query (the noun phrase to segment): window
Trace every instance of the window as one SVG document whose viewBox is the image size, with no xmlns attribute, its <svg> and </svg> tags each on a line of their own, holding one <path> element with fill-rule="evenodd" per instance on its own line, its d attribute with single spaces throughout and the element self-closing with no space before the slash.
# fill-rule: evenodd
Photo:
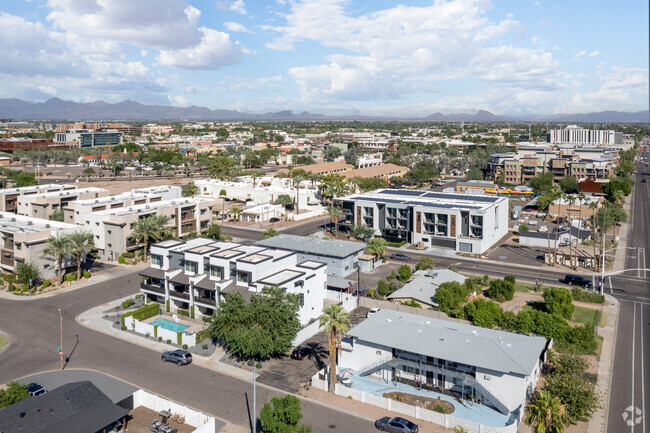
<svg viewBox="0 0 650 433">
<path fill-rule="evenodd" d="M 17 250 L 22 250 L 22 243 L 16 243 L 15 245 Z"/>
<path fill-rule="evenodd" d="M 223 268 L 215 266 L 210 266 L 210 276 L 218 279 L 221 280 L 223 279 Z"/>
<path fill-rule="evenodd" d="M 411 373 L 417 375 L 419 374 L 419 369 L 417 368 L 404 365 L 402 367 L 402 371 L 406 372 L 407 373 Z"/>
<path fill-rule="evenodd" d="M 205 215 L 207 211 L 206 209 L 201 209 L 200 213 L 201 215 Z"/>
<path fill-rule="evenodd" d="M 198 267 L 196 262 L 188 261 L 186 261 L 185 264 L 185 268 L 186 272 L 191 273 L 196 273 Z"/>
<path fill-rule="evenodd" d="M 154 265 L 161 266 L 162 262 L 162 257 L 159 255 L 153 255 L 152 253 L 151 257 L 151 261 L 152 265 Z"/>
</svg>

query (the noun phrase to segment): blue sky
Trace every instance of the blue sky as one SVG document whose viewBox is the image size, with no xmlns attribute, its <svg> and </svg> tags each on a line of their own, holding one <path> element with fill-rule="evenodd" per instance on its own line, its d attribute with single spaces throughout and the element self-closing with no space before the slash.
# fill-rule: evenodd
<svg viewBox="0 0 650 433">
<path fill-rule="evenodd" d="M 497 114 L 543 114 L 587 112 L 609 110 L 631 111 L 648 110 L 648 2 L 639 0 L 604 1 L 562 0 L 488 0 L 410 1 L 406 2 L 334 0 L 205 0 L 5 0 L 0 3 L 0 98 L 15 97 L 39 102 L 54 97 L 82 102 L 136 100 L 143 103 L 182 106 L 195 105 L 252 112 L 288 110 L 330 114 L 424 115 L 485 109 Z"/>
</svg>

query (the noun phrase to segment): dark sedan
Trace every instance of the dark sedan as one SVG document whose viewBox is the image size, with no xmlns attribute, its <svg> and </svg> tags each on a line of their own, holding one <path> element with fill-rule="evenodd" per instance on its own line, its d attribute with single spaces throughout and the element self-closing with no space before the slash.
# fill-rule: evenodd
<svg viewBox="0 0 650 433">
<path fill-rule="evenodd" d="M 399 261 L 410 262 L 411 260 L 412 259 L 408 256 L 404 254 L 400 253 L 395 253 L 390 256 L 390 259 Z"/>
<path fill-rule="evenodd" d="M 291 359 L 301 360 L 307 357 L 311 356 L 312 352 L 311 348 L 307 346 L 299 346 L 294 349 L 291 355 Z"/>
<path fill-rule="evenodd" d="M 392 433 L 418 433 L 418 425 L 404 418 L 398 417 L 384 417 L 375 421 L 375 426 L 378 430 L 382 431 L 386 431 Z"/>
</svg>

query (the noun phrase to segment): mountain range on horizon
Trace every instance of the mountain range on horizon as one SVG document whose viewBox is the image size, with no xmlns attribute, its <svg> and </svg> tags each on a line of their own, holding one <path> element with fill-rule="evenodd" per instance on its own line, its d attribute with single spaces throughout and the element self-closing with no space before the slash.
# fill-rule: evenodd
<svg viewBox="0 0 650 433">
<path fill-rule="evenodd" d="M 586 113 L 520 116 L 514 115 L 497 115 L 485 110 L 479 110 L 474 113 L 459 113 L 445 114 L 437 112 L 424 117 L 410 116 L 346 115 L 329 115 L 306 112 L 295 113 L 291 110 L 284 110 L 259 114 L 195 106 L 185 107 L 178 107 L 158 105 L 146 105 L 135 101 L 127 100 L 117 103 L 98 101 L 87 103 L 80 103 L 53 98 L 43 102 L 34 102 L 14 98 L 0 100 L 0 118 L 18 120 L 58 121 L 91 120 L 104 121 L 108 120 L 123 121 L 310 121 L 314 120 L 329 121 L 344 120 L 377 121 L 392 121 L 401 120 L 439 122 L 464 121 L 469 122 L 557 122 L 632 123 L 650 123 L 650 111 L 629 112 L 609 111 Z"/>
</svg>

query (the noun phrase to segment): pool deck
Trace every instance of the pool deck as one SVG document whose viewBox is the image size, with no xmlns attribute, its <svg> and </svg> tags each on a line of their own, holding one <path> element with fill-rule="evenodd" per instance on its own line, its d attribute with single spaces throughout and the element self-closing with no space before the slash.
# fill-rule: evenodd
<svg viewBox="0 0 650 433">
<path fill-rule="evenodd" d="M 507 425 L 510 417 L 509 415 L 505 415 L 487 406 L 475 403 L 464 401 L 464 405 L 460 404 L 454 397 L 431 390 L 425 389 L 420 389 L 398 382 L 396 384 L 379 379 L 372 376 L 360 376 L 355 374 L 351 380 L 351 388 L 359 390 L 379 396 L 389 392 L 400 392 L 417 395 L 429 398 L 438 398 L 446 401 L 450 403 L 454 406 L 455 410 L 450 416 L 485 425 L 495 427 L 502 427 Z"/>
</svg>

